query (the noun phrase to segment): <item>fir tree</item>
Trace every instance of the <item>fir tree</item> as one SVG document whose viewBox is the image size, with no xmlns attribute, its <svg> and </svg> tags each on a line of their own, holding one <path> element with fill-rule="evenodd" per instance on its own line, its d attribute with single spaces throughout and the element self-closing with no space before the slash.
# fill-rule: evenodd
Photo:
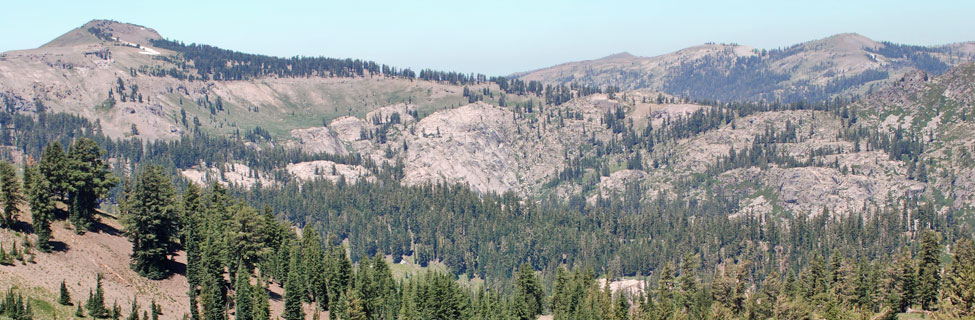
<svg viewBox="0 0 975 320">
<path fill-rule="evenodd" d="M 121 317 L 121 307 L 118 303 L 117 300 L 113 300 L 113 305 L 111 309 L 110 318 L 114 320 L 119 320 Z"/>
<path fill-rule="evenodd" d="M 7 228 L 13 228 L 16 222 L 20 212 L 19 206 L 23 201 L 23 196 L 21 192 L 21 183 L 17 177 L 16 172 L 16 168 L 10 163 L 6 161 L 0 161 L 0 204 L 2 204 L 2 212 L 0 212 L 0 226 Z"/>
<path fill-rule="evenodd" d="M 352 283 L 353 275 L 353 270 L 351 262 L 346 255 L 345 248 L 341 245 L 336 245 L 328 248 L 327 253 L 327 257 L 325 265 L 326 269 L 326 285 L 329 299 L 334 300 L 345 292 Z M 328 309 L 331 310 L 331 302 Z M 332 240 L 328 243 L 334 243 Z"/>
<path fill-rule="evenodd" d="M 324 260 L 325 258 L 321 240 L 315 230 L 307 229 L 303 232 L 301 241 L 302 251 L 302 269 L 305 275 L 306 282 L 304 288 L 306 292 L 305 296 L 310 297 L 311 301 L 316 302 L 319 308 L 326 309 L 328 305 L 328 297 L 326 284 Z"/>
<path fill-rule="evenodd" d="M 300 263 L 297 257 L 297 252 L 292 255 L 292 259 L 284 289 L 285 290 L 284 297 L 284 311 L 281 317 L 286 320 L 304 320 L 305 315 L 302 306 L 302 298 L 303 292 L 301 284 L 302 280 L 300 273 L 298 264 Z"/>
<path fill-rule="evenodd" d="M 155 299 L 152 299 L 151 302 L 150 307 L 151 313 L 151 320 L 158 320 L 158 316 L 161 315 L 161 308 L 157 303 L 156 305 Z"/>
<path fill-rule="evenodd" d="M 924 310 L 932 310 L 936 305 L 941 282 L 941 275 L 940 258 L 941 252 L 940 237 L 935 231 L 927 230 L 922 233 L 921 240 L 921 249 L 919 253 L 918 276 L 918 286 L 917 297 Z"/>
<path fill-rule="evenodd" d="M 915 300 L 917 287 L 916 288 L 917 270 L 910 253 L 906 249 L 896 256 L 889 272 L 892 287 L 888 295 L 887 300 L 897 312 L 904 312 L 912 305 Z"/>
<path fill-rule="evenodd" d="M 105 152 L 93 140 L 86 138 L 80 138 L 70 147 L 67 165 L 68 171 L 67 178 L 71 182 L 68 192 L 72 203 L 70 217 L 76 232 L 80 234 L 90 230 L 95 218 L 95 211 L 101 200 L 118 181 L 108 170 L 108 165 L 101 159 Z"/>
<path fill-rule="evenodd" d="M 96 288 L 93 294 L 90 292 L 88 301 L 86 303 L 86 307 L 90 316 L 96 318 L 107 318 L 109 315 L 109 310 L 105 307 L 104 300 L 104 291 L 102 285 L 102 276 L 99 272 L 96 277 Z"/>
<path fill-rule="evenodd" d="M 139 320 L 139 306 L 138 302 L 137 297 L 133 296 L 133 298 L 129 314 L 126 320 Z"/>
<path fill-rule="evenodd" d="M 66 306 L 71 304 L 71 301 L 70 294 L 66 286 L 65 281 L 62 280 L 60 286 L 58 303 Z"/>
<path fill-rule="evenodd" d="M 344 314 L 343 319 L 354 320 L 367 320 L 367 313 L 364 307 L 362 299 L 359 294 L 357 290 L 353 288 L 347 294 L 347 306 L 345 316 Z"/>
<path fill-rule="evenodd" d="M 235 294 L 235 320 L 253 320 L 254 316 L 253 311 L 254 303 L 251 296 L 254 290 L 250 285 L 250 271 L 245 268 L 243 263 L 240 263 L 237 272 Z"/>
<path fill-rule="evenodd" d="M 945 276 L 944 293 L 944 302 L 955 317 L 968 317 L 975 316 L 975 243 L 970 239 L 962 239 L 955 244 L 954 254 Z"/>
<path fill-rule="evenodd" d="M 50 192 L 57 197 L 64 199 L 70 187 L 70 181 L 68 175 L 68 160 L 65 151 L 60 142 L 55 141 L 47 145 L 43 150 L 41 159 L 38 165 L 39 170 L 41 175 L 51 183 Z"/>
<path fill-rule="evenodd" d="M 524 319 L 535 319 L 543 310 L 544 293 L 540 281 L 536 275 L 534 269 L 527 263 L 521 265 L 517 271 L 516 282 L 516 298 L 523 309 L 517 311 L 519 318 Z"/>
<path fill-rule="evenodd" d="M 226 294 L 224 291 L 222 280 L 218 280 L 216 275 L 208 273 L 204 276 L 201 284 L 200 305 L 203 320 L 227 320 L 225 309 Z"/>
<path fill-rule="evenodd" d="M 174 187 L 168 177 L 163 172 L 163 168 L 156 166 L 147 166 L 140 175 L 135 184 L 131 194 L 127 195 L 126 204 L 127 211 L 123 217 L 125 231 L 133 246 L 131 268 L 140 274 L 150 279 L 156 280 L 164 278 L 169 271 L 165 269 L 168 254 L 175 251 L 177 236 L 176 229 L 178 216 L 176 212 Z"/>
<path fill-rule="evenodd" d="M 269 296 L 265 281 L 259 279 L 258 285 L 252 287 L 253 290 L 254 304 L 253 310 L 254 320 L 270 320 L 270 308 L 269 304 L 270 296 Z"/>
<path fill-rule="evenodd" d="M 29 202 L 31 210 L 32 220 L 32 224 L 34 232 L 37 236 L 36 241 L 37 246 L 41 251 L 48 252 L 52 250 L 50 243 L 52 233 L 51 226 L 51 222 L 54 217 L 54 211 L 55 207 L 54 200 L 54 196 L 51 192 L 51 185 L 47 178 L 40 174 L 37 166 L 27 169 L 31 174 L 31 180 L 29 192 Z"/>
</svg>

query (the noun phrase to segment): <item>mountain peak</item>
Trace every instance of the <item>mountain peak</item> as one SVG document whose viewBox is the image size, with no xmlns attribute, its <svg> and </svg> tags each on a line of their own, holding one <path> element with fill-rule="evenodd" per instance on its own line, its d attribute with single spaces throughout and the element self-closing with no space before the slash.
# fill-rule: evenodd
<svg viewBox="0 0 975 320">
<path fill-rule="evenodd" d="M 626 59 L 635 58 L 636 56 L 624 51 L 625 52 L 621 52 L 609 55 L 599 59 L 597 60 L 609 60 L 622 59 Z"/>
<path fill-rule="evenodd" d="M 831 48 L 846 49 L 855 49 L 872 48 L 882 46 L 880 43 L 857 33 L 841 33 L 824 38 L 820 40 L 811 42 L 814 44 L 821 44 Z"/>
<path fill-rule="evenodd" d="M 163 38 L 156 31 L 150 28 L 134 24 L 120 22 L 112 20 L 100 20 L 96 19 L 89 22 L 78 28 L 72 30 L 42 46 L 43 47 L 68 47 L 92 44 L 102 40 L 117 39 L 120 41 L 143 45 L 150 45 L 150 40 L 159 39 Z"/>
</svg>

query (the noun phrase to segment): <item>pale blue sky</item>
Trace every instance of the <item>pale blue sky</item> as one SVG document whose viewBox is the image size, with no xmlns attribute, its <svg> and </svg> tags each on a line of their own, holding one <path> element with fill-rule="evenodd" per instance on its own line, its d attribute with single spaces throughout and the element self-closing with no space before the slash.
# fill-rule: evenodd
<svg viewBox="0 0 975 320">
<path fill-rule="evenodd" d="M 297 55 L 363 58 L 400 67 L 429 68 L 500 75 L 540 68 L 568 61 L 592 59 L 623 51 L 644 56 L 658 55 L 705 42 L 737 43 L 762 48 L 775 48 L 846 32 L 856 32 L 877 40 L 929 45 L 975 40 L 975 1 L 945 0 L 908 1 L 802 0 L 752 1 L 574 1 L 570 0 L 472 1 L 262 1 L 77 1 L 13 0 L 0 6 L 0 51 L 34 48 L 92 19 L 110 19 L 152 27 L 165 37 L 189 42 L 204 43 L 245 52 L 285 56 Z"/>
</svg>

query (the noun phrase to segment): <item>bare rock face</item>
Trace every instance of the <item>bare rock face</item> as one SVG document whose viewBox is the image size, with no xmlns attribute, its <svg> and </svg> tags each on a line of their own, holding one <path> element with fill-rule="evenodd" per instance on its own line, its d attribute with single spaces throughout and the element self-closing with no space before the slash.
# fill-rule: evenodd
<svg viewBox="0 0 975 320">
<path fill-rule="evenodd" d="M 374 125 L 383 123 L 394 122 L 398 122 L 404 124 L 414 122 L 415 120 L 408 112 L 415 110 L 415 106 L 403 103 L 399 103 L 393 105 L 382 107 L 368 113 L 365 120 L 373 123 Z M 399 119 L 398 121 L 394 121 L 393 119 Z"/>
<path fill-rule="evenodd" d="M 204 186 L 214 182 L 226 185 L 233 185 L 247 188 L 259 183 L 265 185 L 270 185 L 275 182 L 268 176 L 263 176 L 260 172 L 256 171 L 241 163 L 235 163 L 217 167 L 201 166 L 191 169 L 186 169 L 181 171 L 182 175 L 190 181 L 199 185 Z"/>
<path fill-rule="evenodd" d="M 338 139 L 344 142 L 351 142 L 361 140 L 361 132 L 371 127 L 366 122 L 366 121 L 355 117 L 345 116 L 333 120 L 329 125 L 335 132 Z"/>
<path fill-rule="evenodd" d="M 887 201 L 905 196 L 918 196 L 927 188 L 924 183 L 906 179 L 898 170 L 904 171 L 895 161 L 886 161 L 886 155 L 878 152 L 839 155 L 836 161 L 850 170 L 845 173 L 835 168 L 825 167 L 806 167 L 782 168 L 774 166 L 764 170 L 754 167 L 733 170 L 723 173 L 718 179 L 724 183 L 725 190 L 735 190 L 744 194 L 769 192 L 778 198 L 770 199 L 763 196 L 761 200 L 753 198 L 743 202 L 742 207 L 753 213 L 765 213 L 777 206 L 785 210 L 799 213 L 818 214 L 825 208 L 834 214 L 844 214 L 860 211 L 864 204 L 881 205 Z M 765 186 L 765 190 L 748 189 L 745 185 Z M 875 166 L 860 165 L 871 161 Z"/>
<path fill-rule="evenodd" d="M 621 170 L 613 173 L 609 176 L 600 178 L 599 189 L 605 193 L 622 191 L 628 184 L 639 183 L 648 176 L 645 171 L 639 170 Z"/>
<path fill-rule="evenodd" d="M 297 129 L 291 130 L 291 135 L 298 140 L 293 146 L 299 148 L 304 152 L 309 153 L 325 153 L 342 156 L 347 155 L 348 151 L 343 143 L 339 138 L 337 134 L 327 127 L 315 127 L 317 128 Z"/>
<path fill-rule="evenodd" d="M 326 179 L 333 182 L 337 182 L 344 179 L 347 183 L 355 183 L 363 179 L 370 181 L 375 179 L 365 167 L 354 165 L 338 164 L 334 162 L 325 160 L 313 161 L 289 164 L 287 167 L 288 172 L 297 178 L 303 180 Z"/>
<path fill-rule="evenodd" d="M 944 87 L 944 91 L 943 95 L 947 98 L 956 101 L 961 105 L 970 108 L 975 104 L 975 63 L 969 63 L 950 70 L 944 75 L 935 80 Z"/>
<path fill-rule="evenodd" d="M 489 192 L 502 193 L 511 189 L 519 183 L 515 172 L 518 168 L 515 157 L 520 155 L 520 151 L 511 149 L 510 142 L 514 128 L 509 111 L 482 103 L 478 103 L 454 109 L 435 113 L 421 120 L 414 130 L 418 136 L 407 155 L 405 183 L 418 184 L 442 181 L 450 183 L 466 183 L 479 192 Z"/>
<path fill-rule="evenodd" d="M 917 95 L 924 90 L 925 84 L 929 81 L 929 77 L 924 71 L 911 71 L 898 78 L 892 80 L 884 87 L 868 97 L 866 105 L 867 105 L 879 111 L 891 107 L 902 107 L 911 110 L 916 110 L 919 108 L 917 99 Z"/>
</svg>

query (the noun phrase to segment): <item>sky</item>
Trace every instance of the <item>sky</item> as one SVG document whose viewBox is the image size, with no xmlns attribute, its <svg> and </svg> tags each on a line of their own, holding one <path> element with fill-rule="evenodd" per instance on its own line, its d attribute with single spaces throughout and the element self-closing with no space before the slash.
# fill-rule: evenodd
<svg viewBox="0 0 975 320">
<path fill-rule="evenodd" d="M 573 61 L 593 59 L 624 51 L 638 56 L 654 56 L 707 42 L 732 43 L 770 49 L 853 31 L 873 39 L 909 44 L 932 45 L 975 40 L 975 1 L 947 0 L 903 1 L 818 0 L 734 1 L 617 1 L 529 0 L 381 1 L 359 0 L 335 1 L 185 1 L 179 0 L 157 1 L 54 1 L 32 0 L 7 2 L 0 13 L 0 51 L 35 48 L 93 19 L 109 19 L 152 27 L 164 37 L 191 43 L 203 43 L 238 51 L 288 57 L 297 55 L 366 59 L 398 67 L 425 68 L 492 75 L 505 75 Z"/>
</svg>

